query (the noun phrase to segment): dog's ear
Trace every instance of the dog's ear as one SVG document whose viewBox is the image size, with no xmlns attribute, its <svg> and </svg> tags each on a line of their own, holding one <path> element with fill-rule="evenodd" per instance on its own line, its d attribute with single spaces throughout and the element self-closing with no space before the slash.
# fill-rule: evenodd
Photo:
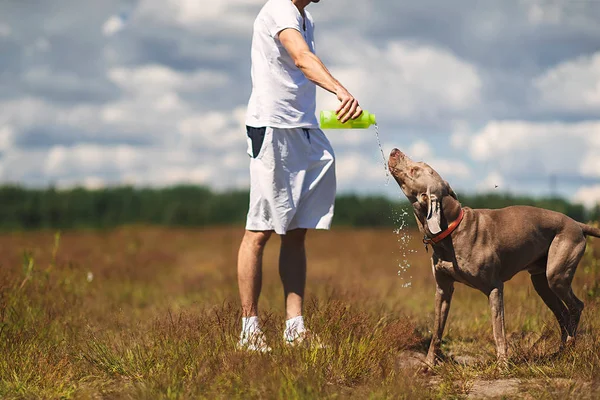
<svg viewBox="0 0 600 400">
<path fill-rule="evenodd" d="M 426 220 L 427 226 L 432 235 L 439 234 L 442 230 L 440 226 L 441 222 L 441 211 L 440 204 L 439 200 L 435 194 L 431 194 L 429 187 L 427 190 L 427 201 L 428 203 Z"/>
</svg>

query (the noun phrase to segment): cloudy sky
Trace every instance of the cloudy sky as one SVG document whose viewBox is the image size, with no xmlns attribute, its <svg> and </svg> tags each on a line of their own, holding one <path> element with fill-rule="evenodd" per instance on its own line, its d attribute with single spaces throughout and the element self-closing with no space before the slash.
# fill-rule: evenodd
<svg viewBox="0 0 600 400">
<path fill-rule="evenodd" d="M 54 1 L 7 0 L 0 2 L 0 181 L 35 186 L 101 186 L 125 183 L 143 186 L 163 186 L 182 182 L 204 184 L 219 189 L 248 187 L 248 179 L 244 115 L 250 91 L 250 46 L 253 20 L 265 0 L 150 0 Z M 600 0 L 506 0 L 493 2 L 474 0 L 323 0 L 308 7 L 315 20 L 317 53 L 337 78 L 359 99 L 362 107 L 377 114 L 384 153 L 396 147 L 436 168 L 460 194 L 498 190 L 541 196 L 553 192 L 588 205 L 600 199 Z M 400 196 L 394 182 L 387 183 L 374 130 L 327 132 L 336 150 L 339 191 Z M 318 110 L 335 108 L 336 98 L 322 90 L 318 96 Z"/>
</svg>

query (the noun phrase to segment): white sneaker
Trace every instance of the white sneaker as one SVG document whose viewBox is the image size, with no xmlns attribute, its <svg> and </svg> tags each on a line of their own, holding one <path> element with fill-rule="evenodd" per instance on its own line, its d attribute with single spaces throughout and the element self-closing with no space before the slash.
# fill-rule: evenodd
<svg viewBox="0 0 600 400">
<path fill-rule="evenodd" d="M 265 353 L 269 352 L 273 349 L 267 345 L 266 340 L 264 333 L 260 330 L 256 330 L 251 332 L 241 332 L 240 339 L 237 345 L 237 349 L 240 350 Z"/>
</svg>

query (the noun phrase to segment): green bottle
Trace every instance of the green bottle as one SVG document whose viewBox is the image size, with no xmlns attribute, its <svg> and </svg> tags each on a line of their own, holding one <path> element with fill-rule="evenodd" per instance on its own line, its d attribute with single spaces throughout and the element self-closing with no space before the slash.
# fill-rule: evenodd
<svg viewBox="0 0 600 400">
<path fill-rule="evenodd" d="M 323 129 L 364 129 L 376 124 L 375 115 L 363 110 L 362 114 L 356 119 L 349 119 L 346 123 L 342 124 L 338 119 L 334 111 L 321 111 L 320 116 L 320 127 Z"/>
</svg>

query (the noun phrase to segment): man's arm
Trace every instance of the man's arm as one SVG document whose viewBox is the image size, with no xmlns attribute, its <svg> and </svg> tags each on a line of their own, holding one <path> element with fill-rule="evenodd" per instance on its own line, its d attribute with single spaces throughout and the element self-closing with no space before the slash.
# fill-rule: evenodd
<svg viewBox="0 0 600 400">
<path fill-rule="evenodd" d="M 350 119 L 354 119 L 360 116 L 362 111 L 357 100 L 335 79 L 316 55 L 311 52 L 300 32 L 295 29 L 287 28 L 279 32 L 279 40 L 288 52 L 298 68 L 302 71 L 307 78 L 319 86 L 328 91 L 335 94 L 340 101 L 340 105 L 336 111 L 338 120 L 344 123 Z"/>
</svg>

